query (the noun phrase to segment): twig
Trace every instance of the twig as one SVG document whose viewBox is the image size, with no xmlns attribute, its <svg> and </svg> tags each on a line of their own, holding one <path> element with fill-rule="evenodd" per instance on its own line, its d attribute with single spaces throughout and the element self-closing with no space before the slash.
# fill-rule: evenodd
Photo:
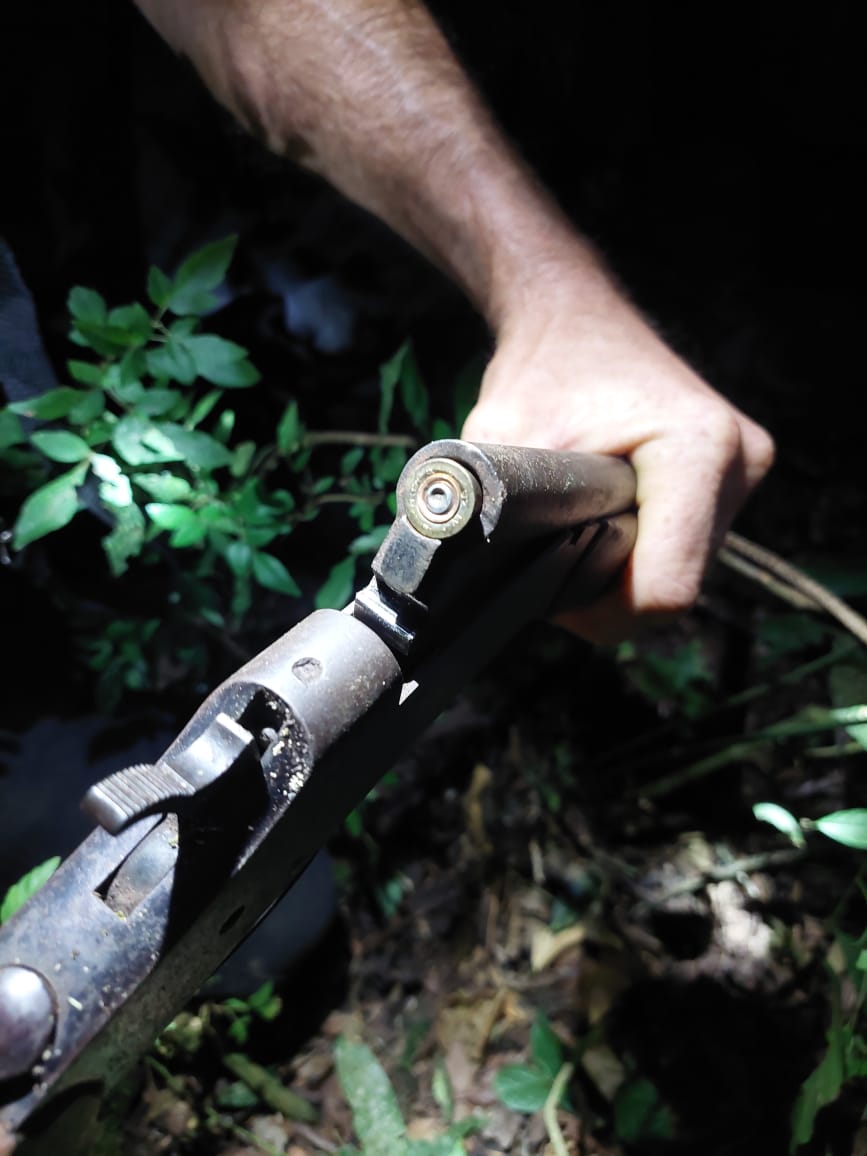
<svg viewBox="0 0 867 1156">
<path fill-rule="evenodd" d="M 354 494 L 336 491 L 313 496 L 308 504 L 317 507 L 329 504 L 360 504 L 375 505 L 382 501 L 385 496 L 384 492 Z"/>
<path fill-rule="evenodd" d="M 254 1147 L 266 1156 L 281 1156 L 283 1154 L 266 1141 L 260 1138 L 253 1132 L 234 1121 L 230 1116 L 220 1114 L 213 1109 L 207 1109 L 207 1123 L 212 1129 L 221 1128 L 228 1131 L 238 1139 Z"/>
<path fill-rule="evenodd" d="M 312 431 L 305 434 L 302 441 L 303 448 L 310 448 L 325 445 L 347 445 L 367 447 L 398 447 L 414 450 L 418 444 L 417 440 L 410 435 L 374 433 L 355 431 L 335 430 L 337 431 Z"/>
<path fill-rule="evenodd" d="M 574 1063 L 568 1062 L 562 1065 L 554 1079 L 542 1110 L 543 1118 L 549 1139 L 556 1156 L 570 1156 L 557 1117 L 557 1107 L 561 1096 L 574 1070 Z"/>
<path fill-rule="evenodd" d="M 839 726 L 848 727 L 867 723 L 867 706 L 818 709 L 812 712 L 810 718 L 804 720 L 792 719 L 769 726 L 744 739 L 736 741 L 722 739 L 723 748 L 647 786 L 638 789 L 635 793 L 646 798 L 655 798 L 668 793 L 684 784 L 704 777 L 751 754 L 754 748 L 783 739 L 821 733 Z"/>
<path fill-rule="evenodd" d="M 698 892 L 710 883 L 735 879 L 741 875 L 788 865 L 803 859 L 807 853 L 802 849 L 786 848 L 744 857 L 727 864 L 723 864 L 710 868 L 691 878 L 682 880 L 658 896 L 643 899 L 638 906 L 639 910 L 645 910 L 652 906 L 660 906 L 677 897 Z"/>
<path fill-rule="evenodd" d="M 798 684 L 811 675 L 837 663 L 857 649 L 858 641 L 845 638 L 831 648 L 829 652 L 780 674 L 775 680 L 750 687 L 733 695 L 690 720 L 696 726 L 717 718 L 727 712 L 756 701 L 783 685 Z M 664 722 L 605 752 L 593 761 L 590 770 L 595 771 L 614 766 L 637 753 L 647 746 L 651 746 L 678 730 L 682 720 L 677 719 Z M 665 757 L 670 758 L 672 752 L 670 747 L 665 752 Z M 630 762 L 630 766 L 633 770 L 637 764 Z"/>
<path fill-rule="evenodd" d="M 817 611 L 821 609 L 814 599 L 793 588 L 751 561 L 738 555 L 735 551 L 729 549 L 724 546 L 717 552 L 717 559 L 734 571 L 764 587 L 777 597 L 799 610 Z"/>
<path fill-rule="evenodd" d="M 287 1087 L 276 1077 L 242 1053 L 230 1053 L 222 1057 L 223 1063 L 228 1070 L 262 1098 L 269 1106 L 290 1120 L 314 1123 L 318 1122 L 319 1114 L 313 1104 Z"/>
<path fill-rule="evenodd" d="M 844 758 L 863 755 L 865 751 L 863 744 L 854 740 L 842 744 L 808 748 L 803 754 L 805 758 L 818 760 L 836 758 Z"/>
<path fill-rule="evenodd" d="M 732 564 L 731 552 L 779 580 L 803 598 L 811 601 L 842 624 L 847 630 L 867 646 L 867 620 L 844 601 L 823 585 L 775 553 L 733 532 L 726 535 L 721 553 L 722 560 Z"/>
<path fill-rule="evenodd" d="M 306 1124 L 299 1122 L 294 1122 L 294 1132 L 307 1140 L 321 1151 L 327 1153 L 334 1153 L 338 1152 L 338 1146 L 330 1141 L 318 1131 Z"/>
</svg>

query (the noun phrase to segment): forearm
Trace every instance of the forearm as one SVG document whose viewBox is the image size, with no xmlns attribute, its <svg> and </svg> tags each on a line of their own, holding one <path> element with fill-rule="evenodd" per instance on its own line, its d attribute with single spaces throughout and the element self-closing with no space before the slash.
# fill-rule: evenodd
<svg viewBox="0 0 867 1156">
<path fill-rule="evenodd" d="M 588 311 L 603 307 L 612 290 L 590 247 L 582 242 L 502 138 L 424 6 L 412 0 L 162 0 L 137 0 L 141 9 L 173 47 L 191 60 L 217 99 L 272 149 L 323 175 L 350 198 L 381 218 L 458 281 L 497 332 L 520 307 L 522 298 L 556 283 L 561 268 L 580 269 L 586 287 Z"/>
</svg>

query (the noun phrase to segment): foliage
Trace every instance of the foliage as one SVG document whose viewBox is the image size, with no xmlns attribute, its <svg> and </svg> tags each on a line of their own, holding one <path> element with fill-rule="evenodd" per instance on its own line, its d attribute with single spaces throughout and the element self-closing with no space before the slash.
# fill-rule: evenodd
<svg viewBox="0 0 867 1156">
<path fill-rule="evenodd" d="M 302 583 L 290 568 L 289 537 L 330 503 L 343 504 L 356 531 L 314 597 L 317 607 L 343 607 L 354 589 L 357 565 L 376 551 L 391 515 L 391 491 L 414 442 L 387 434 L 398 402 L 421 439 L 432 435 L 428 396 L 411 348 L 406 344 L 382 367 L 377 436 L 341 436 L 339 461 L 330 434 L 309 432 L 293 399 L 285 403 L 265 436 L 244 429 L 241 395 L 260 378 L 243 346 L 204 329 L 204 315 L 213 310 L 236 244 L 232 236 L 192 253 L 172 277 L 154 267 L 147 279 L 147 300 L 111 308 L 96 290 L 77 286 L 69 293 L 70 339 L 82 352 L 67 362 L 68 383 L 37 397 L 0 407 L 0 467 L 5 467 L 4 490 L 17 505 L 10 541 L 21 565 L 36 542 L 62 531 L 85 511 L 100 525 L 105 574 L 130 582 L 158 578 L 167 582 L 166 606 L 148 614 L 129 613 L 127 595 L 121 612 L 106 606 L 101 623 L 83 625 L 81 646 L 88 664 L 98 675 L 103 706 L 112 706 L 124 691 L 147 689 L 174 677 L 207 677 L 209 631 L 219 642 L 242 631 L 260 591 L 298 599 Z M 328 446 L 329 473 L 315 469 L 312 458 Z"/>
<path fill-rule="evenodd" d="M 462 1138 L 478 1129 L 478 1120 L 472 1118 L 449 1124 L 440 1137 L 424 1140 L 410 1139 L 394 1090 L 384 1069 L 367 1046 L 341 1036 L 335 1047 L 335 1061 L 341 1085 L 352 1110 L 354 1128 L 360 1143 L 362 1156 L 462 1156 L 466 1151 Z M 345 1146 L 339 1150 L 346 1155 L 360 1150 Z M 437 1099 L 445 1098 L 441 1087 Z"/>
<path fill-rule="evenodd" d="M 529 1063 L 504 1065 L 497 1073 L 494 1086 L 499 1099 L 511 1110 L 529 1114 L 542 1109 L 563 1063 L 563 1052 L 561 1043 L 543 1012 L 539 1011 L 531 1028 L 530 1043 L 531 1059 Z"/>
<path fill-rule="evenodd" d="M 842 1011 L 843 1003 L 841 977 L 829 968 L 831 987 L 831 1021 L 826 1037 L 827 1049 L 817 1066 L 804 1082 L 792 1111 L 790 1152 L 794 1152 L 812 1138 L 817 1116 L 821 1109 L 836 1100 L 847 1083 L 867 1076 L 867 1042 L 857 1028 L 858 1015 L 864 1010 L 867 994 L 867 931 L 856 940 L 839 932 L 836 941 L 844 962 L 844 975 L 856 993 L 853 1007 L 848 1008 L 845 1020 Z"/>
<path fill-rule="evenodd" d="M 4 923 L 37 892 L 51 876 L 60 864 L 60 857 L 52 857 L 31 870 L 9 888 L 0 904 L 0 924 Z"/>
<path fill-rule="evenodd" d="M 254 1018 L 268 1023 L 277 1018 L 282 1009 L 282 998 L 274 993 L 274 980 L 268 980 L 247 998 L 230 997 L 219 1006 L 230 1014 L 228 1036 L 236 1044 L 243 1045 L 247 1043 Z"/>
<path fill-rule="evenodd" d="M 633 643 L 623 643 L 618 650 L 618 658 L 625 666 L 629 678 L 646 697 L 660 704 L 673 703 L 688 718 L 695 718 L 707 707 L 710 700 L 707 693 L 712 677 L 700 641 L 694 638 L 669 656 L 650 650 L 639 654 Z"/>
</svg>

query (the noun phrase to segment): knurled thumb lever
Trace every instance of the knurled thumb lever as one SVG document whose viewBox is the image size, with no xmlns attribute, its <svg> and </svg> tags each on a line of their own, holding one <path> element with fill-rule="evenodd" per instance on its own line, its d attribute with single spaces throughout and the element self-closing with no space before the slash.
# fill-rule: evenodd
<svg viewBox="0 0 867 1156">
<path fill-rule="evenodd" d="M 253 735 L 225 713 L 218 713 L 204 732 L 187 747 L 153 764 L 137 764 L 112 774 L 89 789 L 82 803 L 83 808 L 107 831 L 116 834 L 132 823 L 148 815 L 178 812 L 218 780 L 245 768 L 252 770 L 259 766 L 259 748 Z"/>
</svg>

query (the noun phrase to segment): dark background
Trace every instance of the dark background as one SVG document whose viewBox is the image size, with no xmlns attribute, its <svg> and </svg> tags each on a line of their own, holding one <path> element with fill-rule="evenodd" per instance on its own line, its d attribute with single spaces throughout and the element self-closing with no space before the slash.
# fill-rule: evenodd
<svg viewBox="0 0 867 1156">
<path fill-rule="evenodd" d="M 771 429 L 779 443 L 779 465 L 739 525 L 791 557 L 864 556 L 862 423 L 865 109 L 863 55 L 853 5 L 838 3 L 797 11 L 781 5 L 657 10 L 634 2 L 584 6 L 546 1 L 448 3 L 435 5 L 439 19 L 512 138 L 584 230 L 599 243 L 627 288 L 671 342 L 716 386 Z M 489 345 L 484 328 L 455 290 L 377 222 L 243 135 L 129 4 L 98 0 L 83 6 L 52 1 L 38 5 L 4 5 L 0 17 L 0 98 L 3 110 L 0 223 L 36 300 L 44 336 L 59 373 L 68 353 L 64 301 L 71 284 L 98 287 L 114 304 L 140 295 L 149 262 L 171 268 L 197 244 L 235 230 L 241 236 L 223 328 L 249 346 L 266 379 L 297 391 L 306 414 L 324 408 L 339 420 L 373 421 L 374 406 L 358 414 L 359 381 L 372 390 L 377 367 L 410 332 L 433 388 L 444 390 L 469 355 Z"/>
</svg>

